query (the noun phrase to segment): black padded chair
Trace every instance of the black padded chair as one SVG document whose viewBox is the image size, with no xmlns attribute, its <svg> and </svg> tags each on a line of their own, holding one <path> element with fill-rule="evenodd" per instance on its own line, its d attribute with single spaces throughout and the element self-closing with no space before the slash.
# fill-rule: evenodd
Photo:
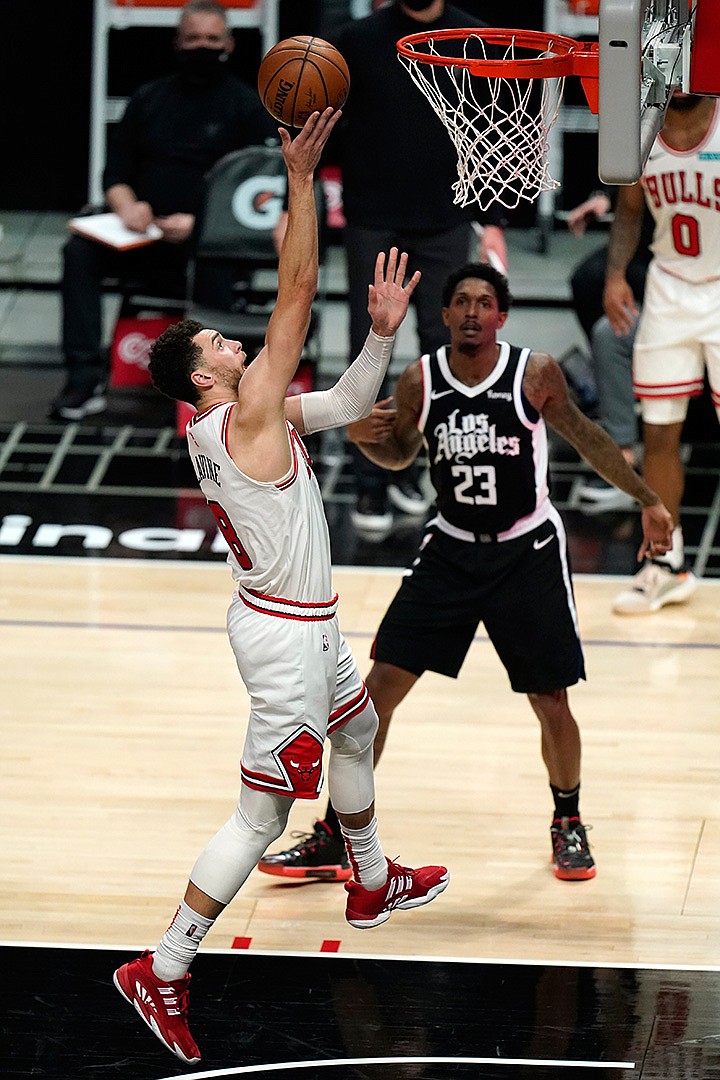
<svg viewBox="0 0 720 1080">
<path fill-rule="evenodd" d="M 254 146 L 230 153 L 218 161 L 207 174 L 204 200 L 196 223 L 195 252 L 189 266 L 186 317 L 219 330 L 226 336 L 240 341 L 251 359 L 263 345 L 267 326 L 277 295 L 277 257 L 272 234 L 283 208 L 286 185 L 286 170 L 279 147 Z M 307 338 L 304 360 L 317 365 L 320 358 L 320 313 L 323 289 L 319 289 Z M 315 190 L 321 234 L 325 223 L 325 204 L 321 184 L 317 180 Z M 324 244 L 320 243 L 321 263 Z"/>
</svg>

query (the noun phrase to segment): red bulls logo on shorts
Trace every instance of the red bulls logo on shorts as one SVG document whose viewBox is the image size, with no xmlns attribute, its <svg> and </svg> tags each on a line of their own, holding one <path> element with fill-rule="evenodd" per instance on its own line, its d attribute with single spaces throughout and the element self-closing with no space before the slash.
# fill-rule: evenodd
<svg viewBox="0 0 720 1080">
<path fill-rule="evenodd" d="M 288 778 L 293 793 L 296 797 L 315 798 L 321 790 L 323 778 L 322 759 L 323 747 L 317 735 L 307 729 L 302 729 L 274 755 L 279 759 Z"/>
</svg>

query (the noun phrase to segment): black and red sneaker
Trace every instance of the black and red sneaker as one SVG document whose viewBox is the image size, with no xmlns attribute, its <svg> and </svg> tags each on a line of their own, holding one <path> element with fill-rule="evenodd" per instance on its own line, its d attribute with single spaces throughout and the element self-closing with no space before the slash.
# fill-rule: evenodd
<svg viewBox="0 0 720 1080">
<path fill-rule="evenodd" d="M 568 818 L 564 817 L 553 821 L 551 826 L 552 860 L 554 873 L 557 878 L 564 880 L 586 880 L 595 877 L 596 873 L 595 863 L 589 848 L 586 835 L 586 828 L 577 817 Z"/>
<path fill-rule="evenodd" d="M 313 833 L 292 833 L 300 840 L 292 847 L 277 854 L 265 854 L 258 864 L 258 869 L 265 873 L 295 879 L 311 879 L 338 882 L 347 881 L 353 876 L 344 842 L 336 837 L 324 821 L 319 820 L 315 824 Z"/>
<path fill-rule="evenodd" d="M 120 967 L 113 975 L 114 984 L 126 1000 L 133 1005 L 136 1011 L 161 1042 L 182 1061 L 191 1064 L 200 1060 L 200 1052 L 189 1030 L 188 1021 L 189 974 L 171 983 L 165 983 L 156 977 L 152 968 L 152 953 L 146 949 L 140 957 Z"/>
</svg>

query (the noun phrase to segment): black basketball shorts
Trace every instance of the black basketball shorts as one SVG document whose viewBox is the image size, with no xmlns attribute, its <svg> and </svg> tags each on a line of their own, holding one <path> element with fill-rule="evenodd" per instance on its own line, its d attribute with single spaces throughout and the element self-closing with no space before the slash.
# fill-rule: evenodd
<svg viewBox="0 0 720 1080">
<path fill-rule="evenodd" d="M 547 693 L 571 686 L 585 678 L 584 660 L 579 635 L 567 553 L 566 534 L 559 515 L 553 508 L 550 518 L 525 536 L 499 543 L 473 543 L 451 537 L 430 523 L 418 554 L 382 620 L 370 653 L 374 660 L 398 666 L 418 676 L 428 670 L 456 678 L 481 621 L 508 674 L 513 691 L 524 693 Z"/>
</svg>

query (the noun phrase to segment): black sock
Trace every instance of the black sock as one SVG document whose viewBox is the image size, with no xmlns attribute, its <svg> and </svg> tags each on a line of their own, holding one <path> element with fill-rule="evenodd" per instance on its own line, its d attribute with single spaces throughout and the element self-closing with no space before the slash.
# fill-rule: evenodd
<svg viewBox="0 0 720 1080">
<path fill-rule="evenodd" d="M 342 834 L 339 821 L 331 802 L 328 802 L 327 808 L 324 820 L 334 837 L 341 840 L 342 838 Z"/>
<path fill-rule="evenodd" d="M 580 784 L 570 791 L 564 791 L 557 787 L 551 784 L 551 790 L 553 797 L 555 809 L 554 812 L 554 820 L 558 820 L 562 818 L 579 818 L 579 796 Z"/>
</svg>

